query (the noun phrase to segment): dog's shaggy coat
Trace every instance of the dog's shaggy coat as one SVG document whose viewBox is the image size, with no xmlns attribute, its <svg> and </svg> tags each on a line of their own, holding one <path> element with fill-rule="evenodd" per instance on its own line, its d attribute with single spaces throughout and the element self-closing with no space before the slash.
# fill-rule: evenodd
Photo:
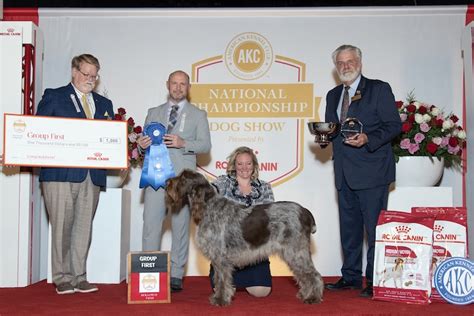
<svg viewBox="0 0 474 316">
<path fill-rule="evenodd" d="M 218 195 L 212 185 L 199 173 L 189 170 L 184 170 L 180 175 L 168 181 L 166 189 L 166 201 L 168 210 L 172 212 L 180 211 L 184 205 L 190 205 L 193 219 L 198 226 L 196 237 L 197 245 L 203 253 L 211 262 L 215 271 L 214 279 L 215 291 L 210 298 L 211 304 L 223 306 L 230 304 L 235 291 L 232 285 L 232 274 L 234 266 L 241 267 L 257 262 L 273 254 L 277 254 L 285 261 L 292 272 L 300 288 L 297 297 L 305 303 L 313 304 L 321 302 L 324 285 L 320 274 L 315 268 L 311 258 L 310 247 L 310 235 L 316 231 L 315 222 L 311 212 L 294 202 L 277 202 L 253 206 L 248 208 Z"/>
</svg>

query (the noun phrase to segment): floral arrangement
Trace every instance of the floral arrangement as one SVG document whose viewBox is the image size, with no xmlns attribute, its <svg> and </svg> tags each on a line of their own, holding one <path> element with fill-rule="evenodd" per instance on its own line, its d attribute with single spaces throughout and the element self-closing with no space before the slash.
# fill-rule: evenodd
<svg viewBox="0 0 474 316">
<path fill-rule="evenodd" d="M 121 107 L 122 108 L 118 108 L 117 113 L 114 114 L 114 119 L 117 120 L 127 121 L 128 131 L 128 154 L 131 167 L 136 167 L 142 165 L 143 161 L 143 154 L 140 153 L 138 149 L 137 139 L 142 132 L 142 127 L 139 125 L 135 125 L 135 120 L 131 117 L 127 118 L 126 113 L 127 113 L 125 109 Z"/>
<path fill-rule="evenodd" d="M 408 96 L 406 103 L 399 101 L 396 102 L 399 113 L 402 123 L 402 132 L 392 143 L 393 150 L 397 163 L 400 156 L 422 156 L 435 157 L 439 159 L 444 158 L 446 166 L 460 167 L 462 162 L 461 154 L 466 146 L 466 133 L 462 127 L 458 124 L 459 118 L 453 114 L 445 115 L 442 110 L 434 105 L 430 105 L 425 103 L 416 101 L 412 91 Z"/>
</svg>

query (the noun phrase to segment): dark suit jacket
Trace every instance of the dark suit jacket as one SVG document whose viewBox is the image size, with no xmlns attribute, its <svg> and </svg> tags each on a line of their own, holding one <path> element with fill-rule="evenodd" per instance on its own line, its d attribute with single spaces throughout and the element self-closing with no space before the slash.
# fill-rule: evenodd
<svg viewBox="0 0 474 316">
<path fill-rule="evenodd" d="M 389 184 L 395 180 L 395 163 L 390 141 L 401 132 L 401 121 L 395 103 L 394 96 L 388 83 L 378 80 L 372 80 L 362 76 L 357 90 L 360 91 L 361 99 L 351 102 L 347 117 L 355 117 L 363 123 L 363 133 L 367 134 L 369 142 L 360 148 L 356 148 L 343 143 L 341 135 L 337 135 L 333 140 L 334 165 L 336 188 L 340 190 L 344 175 L 350 188 L 357 190 L 366 189 Z M 325 122 L 339 122 L 338 111 L 338 106 L 342 93 L 343 85 L 339 85 L 327 93 L 326 104 Z"/>
<path fill-rule="evenodd" d="M 66 86 L 55 89 L 46 89 L 37 109 L 36 115 L 45 116 L 65 117 L 74 118 L 86 118 L 81 104 L 71 83 Z M 102 186 L 106 186 L 106 170 L 102 169 L 65 168 L 49 168 L 43 167 L 40 173 L 40 181 L 75 182 L 82 182 L 86 177 L 89 170 L 91 179 L 95 185 Z M 105 119 L 114 117 L 113 106 L 110 100 L 94 92 L 93 96 L 96 109 L 94 119 Z M 76 100 L 75 105 L 73 101 L 72 97 Z M 77 112 L 76 105 L 80 111 Z"/>
</svg>

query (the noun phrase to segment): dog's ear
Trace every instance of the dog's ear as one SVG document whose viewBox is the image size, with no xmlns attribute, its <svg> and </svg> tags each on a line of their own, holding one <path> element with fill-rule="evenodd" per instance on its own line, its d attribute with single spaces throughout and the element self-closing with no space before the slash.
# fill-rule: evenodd
<svg viewBox="0 0 474 316">
<path fill-rule="evenodd" d="M 195 186 L 189 196 L 191 212 L 194 220 L 197 226 L 201 221 L 206 207 L 206 203 L 213 195 L 209 194 L 212 192 L 214 195 L 214 191 L 209 184 L 200 184 L 202 185 Z"/>
<path fill-rule="evenodd" d="M 168 212 L 178 212 L 182 209 L 183 205 L 184 205 L 182 200 L 183 200 L 182 196 L 181 187 L 179 184 L 179 179 L 180 178 L 176 177 L 175 178 L 169 179 L 166 186 L 165 193 L 165 197 L 166 207 Z"/>
</svg>

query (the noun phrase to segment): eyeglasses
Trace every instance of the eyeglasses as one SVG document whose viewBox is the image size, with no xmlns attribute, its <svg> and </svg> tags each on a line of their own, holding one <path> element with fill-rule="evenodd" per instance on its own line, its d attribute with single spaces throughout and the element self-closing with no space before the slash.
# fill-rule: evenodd
<svg viewBox="0 0 474 316">
<path fill-rule="evenodd" d="M 83 72 L 79 69 L 77 69 L 82 75 L 88 79 L 90 79 L 94 81 L 96 81 L 100 79 L 100 75 L 99 74 L 95 75 L 87 74 Z"/>
</svg>

